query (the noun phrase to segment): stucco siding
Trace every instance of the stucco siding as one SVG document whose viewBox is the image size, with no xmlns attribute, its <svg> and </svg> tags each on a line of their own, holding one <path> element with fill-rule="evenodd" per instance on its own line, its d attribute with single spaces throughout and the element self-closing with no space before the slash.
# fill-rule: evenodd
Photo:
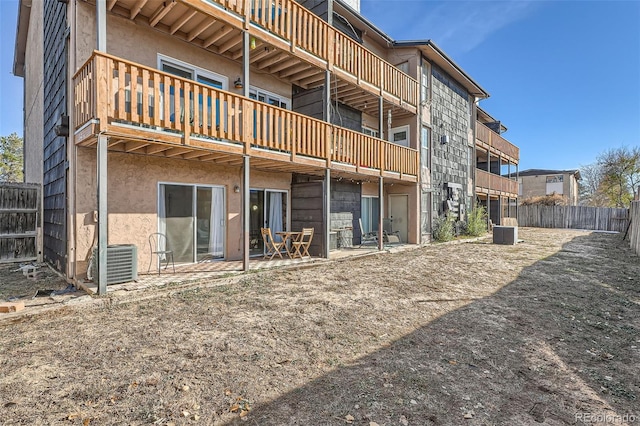
<svg viewBox="0 0 640 426">
<path fill-rule="evenodd" d="M 241 205 L 241 193 L 235 193 L 233 187 L 241 184 L 242 172 L 241 167 L 229 167 L 200 162 L 110 152 L 108 156 L 108 223 L 109 231 L 108 244 L 135 244 L 138 248 L 138 263 L 140 269 L 146 271 L 150 257 L 148 235 L 158 231 L 158 183 L 167 183 L 191 185 L 196 184 L 205 185 L 224 186 L 226 201 L 226 260 L 234 260 L 242 258 Z M 77 262 L 76 269 L 79 278 L 85 275 L 96 233 L 96 225 L 93 219 L 93 211 L 97 209 L 96 196 L 96 153 L 94 149 L 78 148 L 78 162 L 76 232 Z M 252 171 L 250 175 L 251 188 L 262 188 L 290 190 L 291 174 L 285 173 L 271 173 Z"/>
<path fill-rule="evenodd" d="M 166 56 L 224 76 L 228 79 L 229 86 L 227 90 L 240 94 L 243 90 L 233 88 L 233 81 L 242 76 L 242 68 L 241 61 L 232 61 L 226 58 L 146 26 L 109 13 L 107 21 L 107 53 L 156 69 L 158 68 L 158 54 Z M 77 47 L 77 57 L 76 70 L 88 59 L 95 48 L 95 6 L 79 1 L 78 6 L 77 33 L 76 37 Z M 260 73 L 252 72 L 250 76 L 250 85 L 266 90 L 277 95 L 290 99 L 292 95 L 291 90 L 291 85 L 276 78 L 267 73 Z"/>
<path fill-rule="evenodd" d="M 28 30 L 25 63 L 24 96 L 24 175 L 25 182 L 42 184 L 43 178 L 43 107 L 44 93 L 42 81 L 44 76 L 43 59 L 43 2 L 37 1 L 31 4 L 30 20 L 32 24 Z"/>
</svg>

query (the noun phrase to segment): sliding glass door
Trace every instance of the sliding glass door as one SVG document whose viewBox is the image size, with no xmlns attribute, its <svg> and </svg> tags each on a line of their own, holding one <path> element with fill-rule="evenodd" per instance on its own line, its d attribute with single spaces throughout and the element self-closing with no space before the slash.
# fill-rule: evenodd
<svg viewBox="0 0 640 426">
<path fill-rule="evenodd" d="M 363 229 L 364 233 L 374 232 L 378 232 L 379 220 L 379 197 L 361 196 L 361 214 Z"/>
<path fill-rule="evenodd" d="M 287 230 L 287 191 L 256 189 L 251 189 L 250 194 L 250 255 L 255 256 L 264 254 L 264 246 L 260 231 L 261 227 L 270 228 L 273 236 L 276 241 L 281 241 L 277 235 L 276 237 L 276 232 Z"/>
<path fill-rule="evenodd" d="M 189 263 L 224 258 L 225 236 L 225 187 L 170 184 L 159 184 L 158 210 L 159 222 L 159 232 L 166 234 L 168 248 L 173 251 L 175 261 Z"/>
</svg>

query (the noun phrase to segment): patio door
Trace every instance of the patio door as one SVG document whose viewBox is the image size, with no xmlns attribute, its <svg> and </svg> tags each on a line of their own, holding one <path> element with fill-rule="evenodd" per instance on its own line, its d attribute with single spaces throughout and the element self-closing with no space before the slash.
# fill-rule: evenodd
<svg viewBox="0 0 640 426">
<path fill-rule="evenodd" d="M 191 263 L 224 258 L 225 244 L 225 187 L 172 184 L 159 184 L 158 206 L 159 232 L 167 235 L 167 244 L 174 254 L 175 262 Z"/>
<path fill-rule="evenodd" d="M 287 191 L 272 190 L 266 189 L 250 189 L 250 256 L 263 256 L 265 249 L 260 230 L 263 226 L 265 228 L 270 228 L 273 236 L 276 241 L 281 241 L 276 232 L 287 230 L 287 207 L 288 195 Z"/>
</svg>

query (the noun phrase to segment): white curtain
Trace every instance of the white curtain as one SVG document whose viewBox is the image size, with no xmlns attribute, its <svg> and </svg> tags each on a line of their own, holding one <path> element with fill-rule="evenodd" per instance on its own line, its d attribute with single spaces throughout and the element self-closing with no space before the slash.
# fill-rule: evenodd
<svg viewBox="0 0 640 426">
<path fill-rule="evenodd" d="M 211 207 L 211 212 L 209 230 L 209 251 L 212 256 L 217 257 L 224 257 L 224 227 L 225 223 L 224 216 L 224 188 L 212 188 Z"/>
<path fill-rule="evenodd" d="M 158 232 L 166 236 L 166 213 L 165 190 L 165 185 L 160 184 L 159 188 L 159 192 L 158 199 L 159 197 L 158 211 L 158 215 L 159 219 L 158 224 Z M 159 247 L 155 248 L 162 251 L 166 250 L 166 238 L 159 238 Z"/>
<path fill-rule="evenodd" d="M 280 237 L 275 234 L 277 232 L 284 231 L 283 223 L 282 200 L 283 193 L 275 192 L 269 192 L 269 213 L 268 220 L 269 226 L 271 230 L 272 235 L 277 242 L 282 241 Z"/>
</svg>

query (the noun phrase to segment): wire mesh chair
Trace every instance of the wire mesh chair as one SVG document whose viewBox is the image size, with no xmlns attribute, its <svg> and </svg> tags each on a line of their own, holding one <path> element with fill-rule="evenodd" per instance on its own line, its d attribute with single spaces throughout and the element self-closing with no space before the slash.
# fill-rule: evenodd
<svg viewBox="0 0 640 426">
<path fill-rule="evenodd" d="M 158 276 L 161 272 L 161 261 L 166 260 L 165 269 L 166 270 L 169 264 L 169 260 L 170 258 L 173 267 L 173 271 L 175 274 L 175 265 L 174 261 L 173 252 L 168 249 L 167 240 L 166 235 L 162 233 L 153 233 L 149 235 L 149 240 L 151 255 L 148 271 L 149 274 L 152 262 L 153 264 L 153 260 L 154 254 L 157 258 Z"/>
</svg>

